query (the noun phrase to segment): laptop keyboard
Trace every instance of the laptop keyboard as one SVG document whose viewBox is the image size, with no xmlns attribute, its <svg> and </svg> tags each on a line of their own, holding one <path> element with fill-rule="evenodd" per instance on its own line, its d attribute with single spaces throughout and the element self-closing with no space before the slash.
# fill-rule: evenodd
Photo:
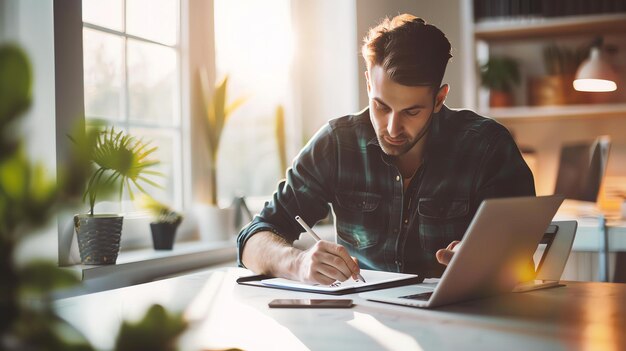
<svg viewBox="0 0 626 351">
<path fill-rule="evenodd" d="M 410 299 L 415 300 L 419 300 L 426 301 L 430 298 L 433 293 L 432 291 L 428 292 L 427 292 L 409 295 L 405 296 L 401 296 L 400 298 Z"/>
</svg>

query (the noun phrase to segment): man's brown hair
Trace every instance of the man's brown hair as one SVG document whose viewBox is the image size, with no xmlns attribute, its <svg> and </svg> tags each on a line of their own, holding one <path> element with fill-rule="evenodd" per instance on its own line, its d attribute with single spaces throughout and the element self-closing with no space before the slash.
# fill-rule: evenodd
<svg viewBox="0 0 626 351">
<path fill-rule="evenodd" d="M 378 25 L 370 29 L 364 40 L 362 48 L 362 54 L 368 69 L 375 65 L 380 65 L 392 80 L 400 84 L 408 86 L 432 86 L 436 92 L 440 87 L 447 64 L 451 56 L 451 45 L 443 32 L 436 27 L 427 23 L 422 19 L 409 14 L 402 14 L 391 19 L 386 18 Z"/>
</svg>

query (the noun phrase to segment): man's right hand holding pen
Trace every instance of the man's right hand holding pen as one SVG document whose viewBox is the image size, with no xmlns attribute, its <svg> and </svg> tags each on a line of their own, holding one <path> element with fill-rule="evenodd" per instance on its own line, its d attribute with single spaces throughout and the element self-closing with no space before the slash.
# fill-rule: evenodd
<svg viewBox="0 0 626 351">
<path fill-rule="evenodd" d="M 329 241 L 321 240 L 315 243 L 312 247 L 300 253 L 297 258 L 297 265 L 299 268 L 300 281 L 308 283 L 329 285 L 337 281 L 345 281 L 351 277 L 355 280 L 359 279 L 360 269 L 355 258 L 351 257 L 346 249 L 342 246 Z"/>
<path fill-rule="evenodd" d="M 345 247 L 334 243 L 323 241 L 307 224 L 300 216 L 295 216 L 295 219 L 305 230 L 309 234 L 315 239 L 316 243 L 312 248 L 303 252 L 303 264 L 300 266 L 304 268 L 305 278 L 309 279 L 313 278 L 313 281 L 303 280 L 306 282 L 318 282 L 329 286 L 336 281 L 344 281 L 351 277 L 355 280 L 365 281 L 360 272 L 357 259 L 349 255 Z M 326 280 L 334 278 L 336 279 L 326 284 Z"/>
</svg>

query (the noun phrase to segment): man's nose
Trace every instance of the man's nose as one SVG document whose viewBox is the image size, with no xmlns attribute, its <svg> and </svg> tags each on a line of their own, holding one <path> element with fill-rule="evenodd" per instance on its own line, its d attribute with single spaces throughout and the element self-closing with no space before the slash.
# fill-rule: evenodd
<svg viewBox="0 0 626 351">
<path fill-rule="evenodd" d="M 390 137 L 394 138 L 401 134 L 403 128 L 401 122 L 399 113 L 391 112 L 389 116 L 388 125 L 388 132 L 390 136 Z"/>
</svg>

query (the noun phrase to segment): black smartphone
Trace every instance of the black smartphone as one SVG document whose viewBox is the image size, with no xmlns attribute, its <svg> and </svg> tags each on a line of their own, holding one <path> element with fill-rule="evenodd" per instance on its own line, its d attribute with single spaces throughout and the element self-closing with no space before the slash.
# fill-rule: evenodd
<svg viewBox="0 0 626 351">
<path fill-rule="evenodd" d="M 353 306 L 353 299 L 275 299 L 268 304 L 270 308 L 349 308 Z"/>
</svg>

